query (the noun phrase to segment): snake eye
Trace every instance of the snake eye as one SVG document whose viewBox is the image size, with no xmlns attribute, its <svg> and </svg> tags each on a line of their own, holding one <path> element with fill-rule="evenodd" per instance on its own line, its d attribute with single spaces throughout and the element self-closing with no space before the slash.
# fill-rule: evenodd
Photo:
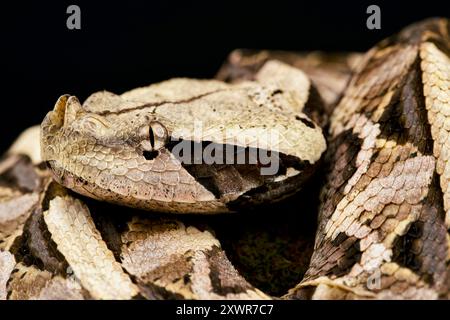
<svg viewBox="0 0 450 320">
<path fill-rule="evenodd" d="M 153 150 L 158 150 L 165 146 L 167 142 L 168 138 L 168 133 L 166 128 L 160 123 L 155 121 L 156 122 L 151 122 L 149 128 L 149 138 L 152 149 Z"/>
<path fill-rule="evenodd" d="M 140 144 L 143 152 L 143 156 L 148 160 L 151 160 L 157 157 L 160 149 L 164 147 L 168 143 L 169 135 L 166 127 L 159 122 L 155 121 L 151 121 L 149 125 L 145 126 L 140 129 L 140 135 L 143 139 Z"/>
</svg>

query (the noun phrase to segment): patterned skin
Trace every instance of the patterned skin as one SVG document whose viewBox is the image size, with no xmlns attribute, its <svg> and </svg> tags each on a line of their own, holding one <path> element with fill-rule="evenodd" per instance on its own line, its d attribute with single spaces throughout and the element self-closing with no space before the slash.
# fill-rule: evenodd
<svg viewBox="0 0 450 320">
<path fill-rule="evenodd" d="M 57 181 L 75 191 L 93 198 L 150 210 L 181 213 L 213 213 L 235 211 L 229 204 L 268 202 L 277 200 L 297 191 L 325 149 L 326 144 L 320 127 L 314 124 L 302 111 L 308 99 L 310 83 L 307 77 L 299 70 L 272 60 L 259 73 L 257 81 L 233 85 L 214 80 L 175 79 L 124 93 L 120 96 L 107 92 L 100 92 L 92 95 L 81 105 L 75 97 L 63 96 L 59 99 L 53 111 L 48 114 L 41 125 L 41 143 L 43 159 L 49 164 Z M 176 139 L 200 144 L 203 151 L 209 148 L 205 145 L 245 148 L 277 154 L 278 170 L 266 175 L 260 170 L 265 164 L 258 158 L 254 164 L 247 160 L 244 164 L 228 163 L 206 164 L 204 159 L 198 163 L 191 164 L 183 161 L 175 155 L 173 143 Z"/>
<path fill-rule="evenodd" d="M 340 85 L 332 88 L 325 110 L 332 110 L 333 100 L 339 101 L 330 118 L 325 164 L 327 178 L 323 187 L 314 248 L 305 277 L 282 298 L 289 299 L 360 299 L 364 298 L 395 299 L 448 299 L 450 290 L 450 216 L 449 199 L 450 101 L 449 20 L 432 19 L 411 26 L 371 49 L 350 70 L 354 73 L 340 100 Z M 207 213 L 231 211 L 230 203 L 245 197 L 250 204 L 275 200 L 297 190 L 325 147 L 319 129 L 302 112 L 315 119 L 308 111 L 312 95 L 308 78 L 273 60 L 244 74 L 253 81 L 230 85 L 221 82 L 178 79 L 131 91 L 119 96 L 104 92 L 92 95 L 82 106 L 74 97 L 62 96 L 42 124 L 42 152 L 57 181 L 78 192 L 98 199 L 147 209 L 183 213 L 194 211 Z M 140 297 L 152 299 L 265 299 L 270 298 L 245 280 L 227 258 L 218 240 L 208 226 L 192 222 L 192 217 L 163 218 L 122 207 L 118 216 L 109 213 L 116 208 L 101 201 L 81 200 L 53 181 L 48 170 L 22 155 L 22 146 L 0 162 L 0 299 L 34 299 L 67 298 L 125 299 Z M 254 167 L 204 165 L 194 168 L 174 160 L 170 141 L 172 137 L 223 144 L 228 142 L 223 136 L 189 129 L 196 118 L 206 120 L 206 125 L 221 132 L 220 123 L 232 132 L 233 143 L 244 146 L 257 146 L 244 138 L 252 136 L 267 148 L 280 152 L 284 170 L 270 177 L 261 177 Z M 280 129 L 284 137 L 278 145 L 269 145 L 263 138 L 263 124 Z M 255 234 L 259 243 L 262 238 L 259 229 Z M 196 216 L 202 222 L 212 217 Z"/>
<path fill-rule="evenodd" d="M 445 19 L 431 19 L 411 26 L 374 47 L 363 58 L 343 97 L 331 116 L 329 145 L 326 158 L 329 168 L 327 183 L 322 191 L 322 202 L 314 251 L 309 268 L 302 282 L 287 294 L 288 299 L 303 296 L 318 298 L 359 298 L 364 297 L 426 299 L 447 297 L 449 290 L 449 188 L 449 180 L 450 107 L 450 59 L 449 21 Z"/>
</svg>

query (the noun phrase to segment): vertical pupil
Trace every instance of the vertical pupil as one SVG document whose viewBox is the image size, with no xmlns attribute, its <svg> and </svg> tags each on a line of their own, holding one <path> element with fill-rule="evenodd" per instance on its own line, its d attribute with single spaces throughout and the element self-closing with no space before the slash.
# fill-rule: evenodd
<svg viewBox="0 0 450 320">
<path fill-rule="evenodd" d="M 150 126 L 149 133 L 150 143 L 152 147 L 152 149 L 154 149 L 155 143 L 155 139 L 153 130 Z"/>
</svg>

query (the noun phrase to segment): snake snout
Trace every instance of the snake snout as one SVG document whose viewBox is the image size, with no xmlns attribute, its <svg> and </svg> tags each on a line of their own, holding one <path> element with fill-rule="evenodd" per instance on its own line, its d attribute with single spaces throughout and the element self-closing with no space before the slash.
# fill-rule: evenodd
<svg viewBox="0 0 450 320">
<path fill-rule="evenodd" d="M 44 160 L 53 159 L 60 150 L 57 148 L 60 137 L 60 129 L 73 121 L 82 110 L 81 104 L 77 98 L 66 94 L 58 98 L 53 110 L 48 113 L 41 124 L 41 153 Z"/>
<path fill-rule="evenodd" d="M 59 97 L 54 107 L 53 111 L 49 112 L 46 117 L 47 118 L 43 121 L 47 120 L 47 124 L 50 124 L 54 127 L 51 129 L 58 129 L 70 123 L 75 119 L 77 115 L 82 109 L 81 105 L 77 97 L 68 95 L 66 94 Z"/>
</svg>

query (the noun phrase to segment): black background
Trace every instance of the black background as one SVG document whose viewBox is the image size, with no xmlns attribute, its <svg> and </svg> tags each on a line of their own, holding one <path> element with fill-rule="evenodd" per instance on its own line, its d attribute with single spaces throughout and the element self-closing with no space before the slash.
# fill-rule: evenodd
<svg viewBox="0 0 450 320">
<path fill-rule="evenodd" d="M 206 2 L 192 1 L 177 2 L 135 1 L 128 0 L 115 3 L 105 1 L 83 2 L 73 0 L 49 2 L 18 2 L 0 5 L 1 18 L 0 41 L 2 84 L 0 106 L 1 117 L 0 132 L 0 152 L 5 150 L 19 133 L 28 126 L 39 123 L 61 94 L 68 93 L 76 95 L 83 101 L 91 92 L 104 89 L 119 93 L 135 87 L 177 76 L 205 78 L 213 76 L 231 50 L 239 47 L 295 50 L 364 51 L 380 40 L 410 23 L 432 16 L 450 16 L 450 11 L 445 0 L 397 1 L 366 1 L 354 2 L 309 0 L 258 2 L 238 1 L 210 1 Z M 367 30 L 366 25 L 366 7 L 374 3 L 381 7 L 382 30 Z M 78 4 L 81 9 L 81 30 L 67 30 L 66 25 L 66 7 L 71 4 Z"/>
</svg>

